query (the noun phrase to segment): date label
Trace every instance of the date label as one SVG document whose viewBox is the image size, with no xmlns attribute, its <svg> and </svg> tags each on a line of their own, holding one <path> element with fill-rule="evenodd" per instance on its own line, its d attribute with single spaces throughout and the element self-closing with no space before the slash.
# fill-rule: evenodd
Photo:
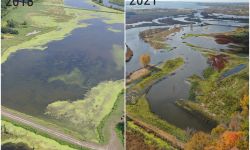
<svg viewBox="0 0 250 150">
<path fill-rule="evenodd" d="M 21 6 L 19 5 L 25 6 L 25 5 L 29 6 L 33 6 L 33 0 L 7 0 L 6 6 Z"/>
<path fill-rule="evenodd" d="M 151 1 L 147 0 L 131 0 L 130 3 L 130 5 L 155 5 L 156 4 L 156 0 Z"/>
</svg>

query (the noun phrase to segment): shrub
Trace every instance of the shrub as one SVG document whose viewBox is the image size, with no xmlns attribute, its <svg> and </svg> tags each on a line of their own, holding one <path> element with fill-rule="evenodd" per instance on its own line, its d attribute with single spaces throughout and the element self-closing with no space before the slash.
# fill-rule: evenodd
<svg viewBox="0 0 250 150">
<path fill-rule="evenodd" d="M 7 20 L 7 27 L 14 28 L 18 25 L 17 24 L 14 20 L 10 19 L 12 20 Z"/>
<path fill-rule="evenodd" d="M 8 27 L 2 27 L 1 29 L 1 33 L 5 34 L 9 33 L 10 34 L 18 34 L 20 33 L 16 30 Z"/>
<path fill-rule="evenodd" d="M 149 54 L 142 54 L 140 57 L 140 62 L 143 67 L 145 67 L 150 63 L 151 59 Z"/>
<path fill-rule="evenodd" d="M 211 139 L 210 135 L 202 132 L 199 132 L 195 133 L 188 143 L 185 146 L 185 150 L 202 150 L 211 143 Z"/>
<path fill-rule="evenodd" d="M 26 26 L 27 24 L 27 22 L 25 21 L 20 25 L 22 25 Z"/>
</svg>

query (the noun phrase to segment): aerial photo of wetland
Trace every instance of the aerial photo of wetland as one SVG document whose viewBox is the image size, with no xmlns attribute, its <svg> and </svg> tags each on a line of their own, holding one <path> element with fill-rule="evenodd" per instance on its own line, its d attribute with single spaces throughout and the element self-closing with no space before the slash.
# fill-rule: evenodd
<svg viewBox="0 0 250 150">
<path fill-rule="evenodd" d="M 2 139 L 1 145 L 3 150 L 16 150 L 21 147 L 22 150 L 42 150 L 105 149 L 123 149 L 123 132 L 124 125 L 123 121 L 124 99 L 123 91 L 124 87 L 124 20 L 123 1 L 119 0 L 105 0 L 101 1 L 97 0 L 34 0 L 33 6 L 6 7 L 7 0 L 2 2 L 2 22 L 1 26 L 2 36 L 1 58 L 2 74 L 2 103 L 1 107 L 2 117 L 1 131 Z"/>
<path fill-rule="evenodd" d="M 245 2 L 232 3 L 228 2 L 198 2 L 163 1 L 157 2 L 155 6 L 150 6 L 138 7 L 126 5 L 126 104 L 126 114 L 127 120 L 126 129 L 126 149 L 131 150 L 143 149 L 146 150 L 183 150 L 228 150 L 232 149 L 243 150 L 247 150 L 249 138 L 248 131 L 248 113 L 249 109 L 248 96 L 249 75 L 248 71 L 249 67 L 249 10 L 247 1 Z"/>
</svg>

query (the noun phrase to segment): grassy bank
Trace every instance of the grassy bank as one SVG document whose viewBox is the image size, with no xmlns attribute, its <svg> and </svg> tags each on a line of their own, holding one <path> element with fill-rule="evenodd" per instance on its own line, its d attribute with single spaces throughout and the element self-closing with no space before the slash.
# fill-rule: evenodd
<svg viewBox="0 0 250 150">
<path fill-rule="evenodd" d="M 78 132 L 71 130 L 70 129 L 65 127 L 65 125 L 61 124 L 56 124 L 57 122 L 56 123 L 55 119 L 48 120 L 31 116 L 14 110 L 7 108 L 3 106 L 1 106 L 1 109 L 12 114 L 21 118 L 23 118 L 30 121 L 40 125 L 45 126 L 51 129 L 55 129 L 55 130 L 68 135 L 75 137 L 76 139 L 83 140 L 82 135 Z M 34 131 L 38 132 L 32 128 L 29 127 L 25 125 L 15 122 L 14 121 L 9 119 L 5 117 L 3 117 L 5 120 L 11 122 L 16 124 L 14 125 L 17 125 L 29 130 Z"/>
<path fill-rule="evenodd" d="M 124 3 L 126 3 L 122 0 L 109 0 L 110 3 L 113 3 L 120 6 L 124 6 Z"/>
<path fill-rule="evenodd" d="M 143 79 L 139 83 L 132 87 L 132 89 L 144 89 L 144 88 L 149 86 L 153 84 L 156 81 L 160 79 L 165 76 L 174 71 L 180 67 L 184 64 L 184 62 L 183 58 L 177 58 L 175 59 L 169 60 L 164 63 L 160 66 L 159 67 L 160 71 L 157 72 L 152 74 L 149 76 Z"/>
<path fill-rule="evenodd" d="M 100 143 L 105 144 L 107 144 L 109 142 L 110 138 L 110 131 L 112 130 L 116 130 L 115 125 L 116 127 L 116 123 L 118 123 L 123 115 L 124 107 L 124 93 L 122 92 L 117 98 L 117 99 L 110 113 L 104 117 L 100 123 L 97 128 L 100 140 Z M 113 127 L 115 128 L 112 128 Z"/>
<path fill-rule="evenodd" d="M 197 104 L 192 101 L 186 100 L 178 100 L 180 101 L 176 101 L 176 103 L 177 105 L 185 110 L 198 118 L 201 118 L 199 119 L 204 120 L 208 122 L 211 122 L 211 124 L 215 125 L 220 121 L 215 119 L 218 119 L 214 117 L 212 117 L 214 116 L 210 114 L 205 111 L 204 111 L 202 107 L 199 107 L 201 106 Z"/>
<path fill-rule="evenodd" d="M 124 122 L 118 122 L 120 123 L 116 124 L 115 129 L 116 133 L 122 144 L 124 144 L 124 133 L 125 129 L 124 131 L 125 127 L 123 126 L 125 126 Z"/>
<path fill-rule="evenodd" d="M 150 107 L 144 95 L 137 100 L 136 104 L 127 105 L 127 113 L 128 115 L 138 119 L 146 123 L 154 126 L 170 134 L 175 136 L 178 139 L 182 141 L 186 141 L 187 139 L 187 137 L 184 131 L 178 128 L 177 128 L 173 125 L 172 125 L 158 117 L 158 116 L 151 112 Z"/>
<path fill-rule="evenodd" d="M 143 139 L 143 143 L 140 143 L 147 145 L 149 147 L 154 147 L 154 149 L 162 149 L 171 150 L 175 150 L 175 148 L 170 145 L 170 144 L 158 137 L 151 133 L 148 133 L 147 131 L 140 127 L 134 124 L 133 122 L 129 121 L 127 123 L 127 132 L 131 132 L 129 133 L 132 134 L 136 136 L 142 137 Z M 142 148 L 143 147 L 139 147 L 140 145 L 138 142 L 138 148 Z M 128 150 L 130 146 L 131 147 L 133 147 L 133 145 L 129 145 Z M 126 143 L 129 144 L 131 143 Z"/>
<path fill-rule="evenodd" d="M 73 150 L 78 149 L 87 150 L 87 149 L 79 147 L 75 145 L 70 144 L 64 141 L 62 141 L 58 139 L 52 138 L 48 135 L 42 132 L 36 130 L 30 127 L 20 124 L 16 122 L 13 122 L 7 119 L 3 119 L 5 120 L 2 120 L 1 129 L 2 127 L 2 136 L 1 134 L 2 140 L 2 144 L 9 143 L 9 142 L 14 143 L 19 143 L 21 142 L 26 144 L 30 147 L 39 150 L 49 149 L 53 147 L 53 149 L 58 150 Z"/>
</svg>

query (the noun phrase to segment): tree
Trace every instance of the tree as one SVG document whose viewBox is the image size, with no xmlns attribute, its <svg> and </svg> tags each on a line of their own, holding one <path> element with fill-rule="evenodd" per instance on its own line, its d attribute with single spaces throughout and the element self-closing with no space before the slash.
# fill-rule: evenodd
<svg viewBox="0 0 250 150">
<path fill-rule="evenodd" d="M 20 33 L 16 30 L 8 27 L 1 27 L 1 33 L 5 34 L 9 33 L 10 34 L 16 34 Z"/>
<path fill-rule="evenodd" d="M 221 137 L 216 143 L 216 147 L 215 145 L 216 149 L 214 150 L 230 150 L 234 148 L 237 148 L 238 141 L 239 143 L 241 139 L 243 134 L 242 133 L 242 132 L 229 131 L 225 131 Z"/>
<path fill-rule="evenodd" d="M 143 67 L 145 67 L 150 63 L 151 59 L 149 54 L 142 54 L 140 57 L 140 63 L 141 63 Z"/>
<path fill-rule="evenodd" d="M 204 150 L 204 148 L 210 144 L 212 140 L 209 134 L 207 134 L 203 132 L 199 132 L 195 133 L 188 143 L 185 146 L 185 150 Z"/>
<path fill-rule="evenodd" d="M 216 127 L 212 129 L 211 134 L 213 138 L 219 138 L 226 130 L 226 126 L 221 124 Z"/>
<path fill-rule="evenodd" d="M 15 28 L 17 24 L 12 18 L 11 20 L 7 20 L 7 27 L 14 28 Z"/>
</svg>

